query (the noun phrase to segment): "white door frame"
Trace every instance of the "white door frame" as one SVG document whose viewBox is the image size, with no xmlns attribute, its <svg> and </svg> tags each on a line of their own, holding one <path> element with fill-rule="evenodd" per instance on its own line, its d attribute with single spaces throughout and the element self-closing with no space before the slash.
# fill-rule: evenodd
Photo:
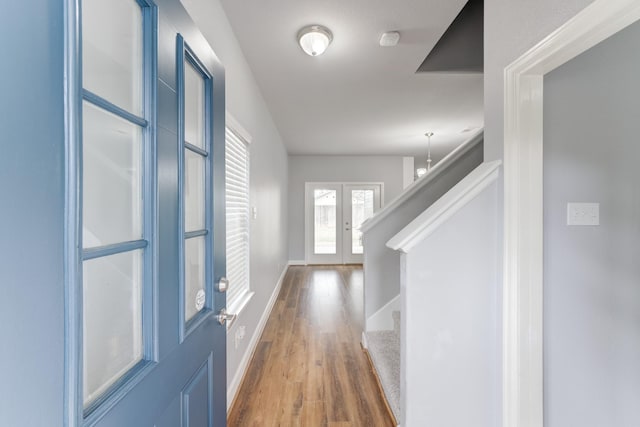
<svg viewBox="0 0 640 427">
<path fill-rule="evenodd" d="M 344 253 L 344 248 L 343 237 L 344 231 L 342 215 L 343 211 L 342 205 L 343 201 L 343 191 L 346 186 L 355 186 L 360 185 L 364 186 L 371 185 L 375 185 L 380 187 L 380 207 L 384 206 L 384 182 L 305 182 L 304 207 L 304 218 L 305 230 L 304 234 L 305 244 L 305 264 L 317 264 L 317 261 L 313 259 L 313 220 L 312 216 L 313 212 L 309 209 L 310 203 L 309 197 L 311 188 L 319 186 L 327 186 L 327 188 L 336 187 L 341 188 L 337 203 L 336 222 L 337 220 L 337 249 Z M 328 259 L 322 264 L 343 264 L 343 257 L 337 254 L 335 259 Z"/>
<path fill-rule="evenodd" d="M 543 427 L 543 149 L 543 81 L 544 75 L 640 19 L 640 0 L 597 0 L 505 69 L 504 154 L 504 271 L 503 296 L 503 427 Z"/>
</svg>

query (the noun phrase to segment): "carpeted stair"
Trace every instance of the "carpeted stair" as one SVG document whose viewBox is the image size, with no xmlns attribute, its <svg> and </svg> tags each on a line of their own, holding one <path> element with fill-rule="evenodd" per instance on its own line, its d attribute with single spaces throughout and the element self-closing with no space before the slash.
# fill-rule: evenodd
<svg viewBox="0 0 640 427">
<path fill-rule="evenodd" d="M 394 330 L 388 331 L 374 331 L 366 332 L 368 351 L 379 378 L 387 400 L 396 419 L 400 421 L 400 312 L 395 310 L 392 314 L 394 322 Z"/>
</svg>

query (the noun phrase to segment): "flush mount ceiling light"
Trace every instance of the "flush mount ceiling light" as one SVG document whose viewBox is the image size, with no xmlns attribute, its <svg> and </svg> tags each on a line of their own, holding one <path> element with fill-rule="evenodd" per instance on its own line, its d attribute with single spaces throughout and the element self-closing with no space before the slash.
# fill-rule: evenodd
<svg viewBox="0 0 640 427">
<path fill-rule="evenodd" d="M 319 25 L 311 25 L 301 29 L 298 33 L 298 42 L 304 52 L 311 56 L 317 56 L 323 54 L 331 42 L 333 37 L 331 31 L 326 27 Z"/>
</svg>

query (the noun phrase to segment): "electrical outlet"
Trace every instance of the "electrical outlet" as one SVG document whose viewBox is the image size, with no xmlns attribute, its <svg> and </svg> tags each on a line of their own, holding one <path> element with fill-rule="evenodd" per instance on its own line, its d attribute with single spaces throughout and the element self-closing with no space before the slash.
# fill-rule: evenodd
<svg viewBox="0 0 640 427">
<path fill-rule="evenodd" d="M 580 226 L 599 226 L 599 203 L 567 203 L 567 225 Z"/>
<path fill-rule="evenodd" d="M 236 350 L 239 346 L 240 341 L 244 339 L 245 337 L 246 332 L 246 328 L 243 324 L 242 326 L 239 326 L 235 332 L 235 333 L 234 341 L 235 345 Z"/>
</svg>

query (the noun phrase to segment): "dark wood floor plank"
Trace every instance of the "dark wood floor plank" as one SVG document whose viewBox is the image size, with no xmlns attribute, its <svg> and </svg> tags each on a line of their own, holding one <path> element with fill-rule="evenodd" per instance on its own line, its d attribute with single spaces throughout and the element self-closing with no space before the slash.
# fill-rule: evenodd
<svg viewBox="0 0 640 427">
<path fill-rule="evenodd" d="M 354 266 L 297 266 L 289 268 L 277 299 L 228 418 L 229 427 L 261 426 L 270 427 L 280 426 L 345 427 L 367 426 L 384 427 L 392 425 L 368 361 L 359 344 L 362 327 L 362 268 Z"/>
</svg>

